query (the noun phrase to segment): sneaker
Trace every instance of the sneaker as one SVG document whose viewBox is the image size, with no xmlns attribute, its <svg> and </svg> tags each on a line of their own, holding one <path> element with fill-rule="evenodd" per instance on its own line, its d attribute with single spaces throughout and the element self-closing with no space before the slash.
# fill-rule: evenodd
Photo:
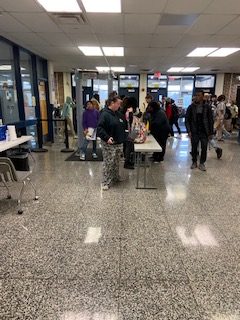
<svg viewBox="0 0 240 320">
<path fill-rule="evenodd" d="M 199 169 L 202 171 L 206 171 L 206 168 L 204 164 L 199 164 Z"/>
<path fill-rule="evenodd" d="M 107 185 L 102 185 L 102 190 L 105 191 L 109 190 L 109 186 Z"/>
<path fill-rule="evenodd" d="M 219 160 L 222 156 L 222 148 L 216 148 L 217 159 L 218 158 Z"/>
<path fill-rule="evenodd" d="M 92 153 L 93 160 L 94 159 L 98 159 L 98 157 L 96 153 Z"/>
<path fill-rule="evenodd" d="M 84 155 L 86 154 L 80 154 L 80 160 L 85 161 L 86 156 Z"/>
<path fill-rule="evenodd" d="M 190 168 L 193 169 L 197 168 L 197 162 L 193 162 Z"/>
</svg>

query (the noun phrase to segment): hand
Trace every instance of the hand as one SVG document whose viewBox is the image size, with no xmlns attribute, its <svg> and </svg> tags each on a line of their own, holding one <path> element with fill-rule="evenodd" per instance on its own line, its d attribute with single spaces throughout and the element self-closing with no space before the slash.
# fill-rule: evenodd
<svg viewBox="0 0 240 320">
<path fill-rule="evenodd" d="M 107 144 L 111 145 L 115 142 L 114 141 L 112 137 L 110 137 L 107 142 Z"/>
<path fill-rule="evenodd" d="M 86 136 L 88 132 L 88 130 L 86 128 L 84 131 L 84 135 Z"/>
</svg>

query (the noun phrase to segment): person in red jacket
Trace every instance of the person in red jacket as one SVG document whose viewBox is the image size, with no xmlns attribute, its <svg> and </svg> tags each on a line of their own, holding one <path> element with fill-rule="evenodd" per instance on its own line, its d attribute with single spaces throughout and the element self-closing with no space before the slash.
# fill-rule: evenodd
<svg viewBox="0 0 240 320">
<path fill-rule="evenodd" d="M 166 108 L 165 110 L 167 118 L 170 124 L 172 122 L 173 116 L 173 112 L 172 107 L 171 100 L 172 99 L 168 98 L 166 100 L 166 105 L 165 109 Z M 171 131 L 171 136 L 174 136 L 172 129 Z"/>
</svg>

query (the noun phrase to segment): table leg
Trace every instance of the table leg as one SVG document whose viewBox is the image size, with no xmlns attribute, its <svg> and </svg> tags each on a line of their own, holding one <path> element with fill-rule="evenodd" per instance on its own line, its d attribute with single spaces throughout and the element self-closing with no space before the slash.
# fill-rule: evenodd
<svg viewBox="0 0 240 320">
<path fill-rule="evenodd" d="M 137 190 L 139 187 L 139 183 L 140 169 L 140 159 L 141 153 L 137 153 L 137 181 L 136 186 Z"/>
<path fill-rule="evenodd" d="M 144 161 L 144 188 L 146 188 L 146 184 L 147 176 L 146 178 L 147 172 L 147 153 L 144 153 L 144 158 L 145 156 Z"/>
</svg>

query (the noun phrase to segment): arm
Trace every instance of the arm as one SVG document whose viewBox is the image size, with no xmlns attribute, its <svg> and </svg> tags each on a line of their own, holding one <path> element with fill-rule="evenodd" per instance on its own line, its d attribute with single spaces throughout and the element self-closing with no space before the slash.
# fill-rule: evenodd
<svg viewBox="0 0 240 320">
<path fill-rule="evenodd" d="M 97 136 L 99 136 L 103 141 L 108 142 L 108 140 L 112 137 L 108 134 L 107 130 L 108 132 L 108 126 L 105 112 L 103 112 L 100 117 L 99 122 L 98 120 L 97 132 Z"/>
<path fill-rule="evenodd" d="M 210 130 L 209 134 L 211 137 L 214 133 L 214 121 L 212 111 L 210 105 L 208 108 L 208 114 L 209 128 L 209 132 Z"/>
<path fill-rule="evenodd" d="M 191 135 L 191 128 L 190 124 L 191 112 L 191 107 L 190 105 L 187 109 L 185 119 L 185 124 L 187 131 L 188 134 Z"/>
</svg>

